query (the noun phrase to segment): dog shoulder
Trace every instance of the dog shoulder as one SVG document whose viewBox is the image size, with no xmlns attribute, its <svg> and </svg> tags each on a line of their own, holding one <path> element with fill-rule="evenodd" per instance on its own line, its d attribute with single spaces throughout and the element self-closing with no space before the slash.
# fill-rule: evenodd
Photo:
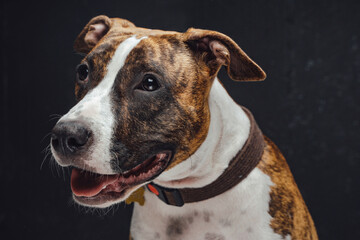
<svg viewBox="0 0 360 240">
<path fill-rule="evenodd" d="M 274 143 L 269 139 L 265 137 L 266 146 L 261 160 L 258 167 L 261 171 L 270 176 L 273 183 L 271 187 L 269 207 L 269 213 L 272 217 L 271 226 L 275 232 L 285 237 L 291 235 L 291 240 L 314 240 L 318 239 L 313 220 L 306 206 L 299 190 L 295 182 L 289 167 L 285 159 L 280 151 Z"/>
</svg>

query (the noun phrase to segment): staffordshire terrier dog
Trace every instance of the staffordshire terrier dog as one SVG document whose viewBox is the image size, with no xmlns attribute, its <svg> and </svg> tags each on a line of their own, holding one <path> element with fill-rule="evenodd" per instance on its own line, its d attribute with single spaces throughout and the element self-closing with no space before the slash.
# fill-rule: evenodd
<svg viewBox="0 0 360 240">
<path fill-rule="evenodd" d="M 250 111 L 234 102 L 216 77 L 221 66 L 226 66 L 229 77 L 236 81 L 263 81 L 266 76 L 263 70 L 247 56 L 231 38 L 218 32 L 191 28 L 184 33 L 141 28 L 124 19 L 99 16 L 90 20 L 78 36 L 74 45 L 75 51 L 86 55 L 76 70 L 76 81 L 75 92 L 78 103 L 58 121 L 52 132 L 51 151 L 58 164 L 64 167 L 72 166 L 71 185 L 74 201 L 84 206 L 104 208 L 126 200 L 136 199 L 131 226 L 131 239 L 194 239 L 217 240 L 243 239 L 250 240 L 278 240 L 282 239 L 303 240 L 318 239 L 313 221 L 284 158 L 275 144 L 262 134 Z"/>
</svg>

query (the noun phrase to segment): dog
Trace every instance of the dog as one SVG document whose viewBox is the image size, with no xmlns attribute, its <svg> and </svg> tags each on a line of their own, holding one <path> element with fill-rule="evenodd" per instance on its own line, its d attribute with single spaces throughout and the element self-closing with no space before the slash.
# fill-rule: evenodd
<svg viewBox="0 0 360 240">
<path fill-rule="evenodd" d="M 234 102 L 216 77 L 221 66 L 226 66 L 229 77 L 236 81 L 259 81 L 265 79 L 266 74 L 230 37 L 215 31 L 190 28 L 184 33 L 149 29 L 137 27 L 128 20 L 101 15 L 91 19 L 75 40 L 74 49 L 85 56 L 76 69 L 75 93 L 78 103 L 58 121 L 52 131 L 51 142 L 51 151 L 58 164 L 64 167 L 72 166 L 71 185 L 74 201 L 85 206 L 103 208 L 131 199 L 138 199 L 134 207 L 130 231 L 132 239 L 204 239 L 208 240 L 247 239 L 275 240 L 280 239 L 305 240 L 318 239 L 313 221 L 284 158 L 274 143 L 262 134 L 250 111 Z"/>
</svg>

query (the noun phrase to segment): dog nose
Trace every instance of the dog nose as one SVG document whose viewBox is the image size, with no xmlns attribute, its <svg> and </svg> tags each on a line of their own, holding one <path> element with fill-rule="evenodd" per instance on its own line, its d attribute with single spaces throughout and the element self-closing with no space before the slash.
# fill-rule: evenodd
<svg viewBox="0 0 360 240">
<path fill-rule="evenodd" d="M 56 124 L 52 131 L 51 142 L 53 148 L 56 152 L 66 156 L 74 154 L 80 150 L 80 149 L 84 149 L 86 144 L 88 143 L 91 136 L 91 130 L 84 124 L 80 122 L 74 121 L 68 121 L 66 122 L 60 122 Z"/>
</svg>

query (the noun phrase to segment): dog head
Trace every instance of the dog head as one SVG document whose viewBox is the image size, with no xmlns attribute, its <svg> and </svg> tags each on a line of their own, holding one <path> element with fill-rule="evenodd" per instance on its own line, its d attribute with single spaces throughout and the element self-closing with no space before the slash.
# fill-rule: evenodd
<svg viewBox="0 0 360 240">
<path fill-rule="evenodd" d="M 124 200 L 136 189 L 155 178 L 164 171 L 185 160 L 194 153 L 206 138 L 210 121 L 208 98 L 212 83 L 222 65 L 226 65 L 229 76 L 234 80 L 243 81 L 253 81 L 265 79 L 265 74 L 229 37 L 214 31 L 191 29 L 184 33 L 139 28 L 127 20 L 116 18 L 111 19 L 105 16 L 99 16 L 92 19 L 85 27 L 76 39 L 74 47 L 76 51 L 86 55 L 77 68 L 75 92 L 78 103 L 58 121 L 52 132 L 51 149 L 56 161 L 62 166 L 72 166 L 71 185 L 75 201 L 83 205 L 105 207 Z"/>
</svg>

